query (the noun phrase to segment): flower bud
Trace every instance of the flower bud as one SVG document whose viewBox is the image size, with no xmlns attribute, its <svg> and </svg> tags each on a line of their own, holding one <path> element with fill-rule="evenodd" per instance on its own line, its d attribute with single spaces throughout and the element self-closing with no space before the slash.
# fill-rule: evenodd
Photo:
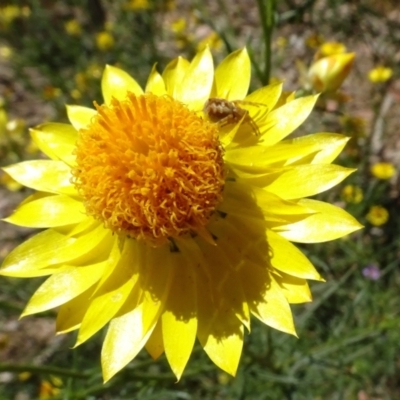
<svg viewBox="0 0 400 400">
<path fill-rule="evenodd" d="M 308 80 L 313 89 L 319 92 L 332 92 L 337 90 L 341 85 L 349 73 L 351 69 L 355 55 L 354 53 L 348 53 L 344 54 L 336 54 L 326 57 L 324 57 L 312 64 L 308 72 Z"/>
</svg>

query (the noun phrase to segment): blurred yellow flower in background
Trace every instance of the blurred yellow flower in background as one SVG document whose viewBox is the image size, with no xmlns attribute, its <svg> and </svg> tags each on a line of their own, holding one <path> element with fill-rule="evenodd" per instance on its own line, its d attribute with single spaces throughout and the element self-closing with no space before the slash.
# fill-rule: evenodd
<svg viewBox="0 0 400 400">
<path fill-rule="evenodd" d="M 366 216 L 367 221 L 371 223 L 371 224 L 375 226 L 379 226 L 383 225 L 388 221 L 389 217 L 389 213 L 387 209 L 381 206 L 373 206 L 371 207 L 370 207 L 369 211 Z"/>
<path fill-rule="evenodd" d="M 101 77 L 102 73 L 102 68 L 99 64 L 93 63 L 91 64 L 89 64 L 86 71 L 85 72 L 87 76 L 88 77 L 94 79 L 98 79 Z"/>
<path fill-rule="evenodd" d="M 99 50 L 104 51 L 110 50 L 115 44 L 115 41 L 113 36 L 110 32 L 106 31 L 103 31 L 96 34 L 96 45 Z"/>
<path fill-rule="evenodd" d="M 288 44 L 288 39 L 286 37 L 280 36 L 276 39 L 276 46 L 281 49 L 284 49 Z"/>
<path fill-rule="evenodd" d="M 209 48 L 217 51 L 222 49 L 223 43 L 223 42 L 217 32 L 214 31 L 210 33 L 210 34 L 200 41 L 197 47 L 197 51 L 200 51 L 204 49 L 208 46 Z"/>
<path fill-rule="evenodd" d="M 65 31 L 71 36 L 80 36 L 82 33 L 82 27 L 80 23 L 77 19 L 72 19 L 66 22 L 65 21 L 64 27 Z"/>
<path fill-rule="evenodd" d="M 43 89 L 43 96 L 46 100 L 50 100 L 58 97 L 62 94 L 61 89 L 53 86 L 48 85 L 50 86 L 45 86 Z"/>
<path fill-rule="evenodd" d="M 75 88 L 76 89 L 72 89 L 69 94 L 70 94 L 70 95 L 74 100 L 78 100 L 81 99 L 82 95 L 82 93 L 79 89 Z"/>
<path fill-rule="evenodd" d="M 151 8 L 152 6 L 151 2 L 148 0 L 131 0 L 129 1 L 123 5 L 123 8 L 127 10 L 131 10 L 135 11 L 140 10 L 146 10 Z"/>
<path fill-rule="evenodd" d="M 393 74 L 393 70 L 390 68 L 382 66 L 378 66 L 369 71 L 368 76 L 369 80 L 373 83 L 380 83 L 385 82 L 391 78 Z"/>
<path fill-rule="evenodd" d="M 342 54 L 346 52 L 347 50 L 346 46 L 342 43 L 338 42 L 325 42 L 320 46 L 317 59 L 324 57 L 330 56 L 336 54 Z"/>
<path fill-rule="evenodd" d="M 342 195 L 343 200 L 347 202 L 348 203 L 359 204 L 363 199 L 363 192 L 361 188 L 357 186 L 353 185 L 346 185 L 342 190 L 341 197 Z"/>
<path fill-rule="evenodd" d="M 0 44 L 0 57 L 1 57 L 6 60 L 11 58 L 13 54 L 14 53 L 12 48 L 8 46 Z"/>
<path fill-rule="evenodd" d="M 18 191 L 23 187 L 20 183 L 15 180 L 8 174 L 2 171 L 0 171 L 0 184 L 6 187 L 7 187 L 8 190 L 13 191 L 13 192 Z"/>
<path fill-rule="evenodd" d="M 315 33 L 313 33 L 306 38 L 305 43 L 307 46 L 313 49 L 315 49 L 321 46 L 324 42 L 324 38 L 321 34 Z"/>
<path fill-rule="evenodd" d="M 50 399 L 60 394 L 61 390 L 62 382 L 60 378 L 53 376 L 51 376 L 49 380 L 41 380 L 40 384 L 39 393 L 39 399 L 42 400 Z"/>
<path fill-rule="evenodd" d="M 181 34 L 186 29 L 187 23 L 185 18 L 178 18 L 178 19 L 173 22 L 172 21 L 171 28 L 172 32 L 173 32 L 176 34 Z"/>
<path fill-rule="evenodd" d="M 18 18 L 28 18 L 31 12 L 30 8 L 27 6 L 22 6 L 22 7 L 14 5 L 6 5 L 8 6 L 0 7 L 0 27 L 2 26 L 6 29 Z"/>
<path fill-rule="evenodd" d="M 382 162 L 374 164 L 371 168 L 371 172 L 373 176 L 379 179 L 386 180 L 391 178 L 395 175 L 396 171 L 396 169 L 392 163 Z"/>
<path fill-rule="evenodd" d="M 103 376 L 107 381 L 134 358 L 144 346 L 154 359 L 164 353 L 175 375 L 180 379 L 191 354 L 196 338 L 212 361 L 231 376 L 236 373 L 242 351 L 245 329 L 250 330 L 251 314 L 271 327 L 296 336 L 290 304 L 311 301 L 307 279 L 323 280 L 312 264 L 291 242 L 318 243 L 342 237 L 360 228 L 360 224 L 344 210 L 328 203 L 306 198 L 327 190 L 345 179 L 353 170 L 332 164 L 349 139 L 339 134 L 319 133 L 292 139 L 286 138 L 310 115 L 318 96 L 290 99 L 277 107 L 282 91 L 282 83 L 263 87 L 249 94 L 251 63 L 246 49 L 235 51 L 223 60 L 215 70 L 210 50 L 205 47 L 191 62 L 181 57 L 171 61 L 160 75 L 153 67 L 144 89 L 125 71 L 111 66 L 106 66 L 101 83 L 104 103 L 94 107 L 70 106 L 66 109 L 71 124 L 47 123 L 32 129 L 31 133 L 38 146 L 51 159 L 21 162 L 4 169 L 18 182 L 37 191 L 25 200 L 6 221 L 18 225 L 47 229 L 23 243 L 7 256 L 0 271 L 5 276 L 23 277 L 50 276 L 36 291 L 23 312 L 24 316 L 58 307 L 57 333 L 78 330 L 76 346 L 83 343 L 109 323 L 102 351 Z"/>
</svg>

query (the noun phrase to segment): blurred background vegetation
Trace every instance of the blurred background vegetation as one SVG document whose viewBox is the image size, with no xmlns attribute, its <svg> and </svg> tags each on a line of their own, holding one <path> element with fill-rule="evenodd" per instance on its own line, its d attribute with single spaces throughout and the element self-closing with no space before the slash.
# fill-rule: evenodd
<svg viewBox="0 0 400 400">
<path fill-rule="evenodd" d="M 243 0 L 236 1 L 132 0 L 0 0 L 0 166 L 42 156 L 29 138 L 28 127 L 47 121 L 66 121 L 65 103 L 91 106 L 94 100 L 101 102 L 100 79 L 105 63 L 121 67 L 128 71 L 143 85 L 154 63 L 161 70 L 171 58 L 182 55 L 190 59 L 196 51 L 209 45 L 217 62 L 238 47 L 247 46 L 253 63 L 253 89 L 269 82 L 284 80 L 286 89 L 300 96 L 312 92 L 323 92 L 314 113 L 296 134 L 330 131 L 346 134 L 351 139 L 337 163 L 359 169 L 341 185 L 320 197 L 346 209 L 366 226 L 362 231 L 331 243 L 300 246 L 328 282 L 311 284 L 314 300 L 311 304 L 293 306 L 299 339 L 277 332 L 254 321 L 251 335 L 246 335 L 243 355 L 237 377 L 233 379 L 213 365 L 197 345 L 182 380 L 177 384 L 164 358 L 155 362 L 143 351 L 131 364 L 104 386 L 101 379 L 100 352 L 103 333 L 73 351 L 74 335 L 54 336 L 55 311 L 18 320 L 24 305 L 42 280 L 0 279 L 0 400 L 61 399 L 208 399 L 279 400 L 328 399 L 387 400 L 400 398 L 400 270 L 400 197 L 399 192 L 400 136 L 400 8 L 398 0 Z M 7 216 L 28 192 L 2 172 L 0 178 L 0 217 Z M 2 223 L 0 233 L 0 259 L 34 232 Z M 336 63 L 338 54 L 355 53 L 355 60 L 345 67 Z M 327 73 L 316 63 L 330 56 Z M 337 76 L 328 76 L 337 67 Z M 338 84 L 328 87 L 335 78 Z"/>
</svg>

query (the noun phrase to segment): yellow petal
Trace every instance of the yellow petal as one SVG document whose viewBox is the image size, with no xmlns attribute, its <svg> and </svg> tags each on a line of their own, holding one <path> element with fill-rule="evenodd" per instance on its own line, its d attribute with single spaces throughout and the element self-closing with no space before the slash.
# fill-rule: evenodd
<svg viewBox="0 0 400 400">
<path fill-rule="evenodd" d="M 182 81 L 177 86 L 176 95 L 176 99 L 188 105 L 191 110 L 198 111 L 202 110 L 206 101 L 210 95 L 213 82 L 213 76 L 214 72 L 212 56 L 208 47 L 202 51 L 196 54 L 196 55 L 190 64 Z"/>
<path fill-rule="evenodd" d="M 217 314 L 213 320 L 213 323 L 208 324 L 209 329 L 208 332 L 200 328 L 198 333 L 199 340 L 204 350 L 212 361 L 220 368 L 229 374 L 235 377 L 239 363 L 243 345 L 243 325 L 231 314 L 225 313 L 221 311 L 221 313 Z"/>
<path fill-rule="evenodd" d="M 176 256 L 182 261 L 175 263 L 170 292 L 166 303 L 165 310 L 162 315 L 162 330 L 163 340 L 166 356 L 171 367 L 178 380 L 181 378 L 184 369 L 188 361 L 194 345 L 197 331 L 196 292 L 196 278 L 190 260 L 185 260 L 180 256 Z M 172 252 L 170 256 L 175 256 Z"/>
<path fill-rule="evenodd" d="M 272 168 L 282 166 L 286 163 L 288 159 L 297 159 L 309 154 L 315 154 L 316 150 L 314 144 L 290 143 L 281 142 L 269 147 L 261 146 L 250 146 L 241 148 L 239 147 L 231 149 L 230 148 L 226 149 L 224 158 L 235 170 L 239 167 L 238 175 L 244 177 L 269 171 Z M 240 171 L 248 171 L 248 174 L 241 174 Z"/>
<path fill-rule="evenodd" d="M 110 323 L 103 345 L 101 354 L 103 377 L 105 382 L 110 379 L 136 356 L 143 347 L 147 340 L 150 336 L 155 326 L 143 326 L 142 319 L 142 313 L 143 304 L 140 304 L 137 308 L 122 316 L 113 319 Z"/>
<path fill-rule="evenodd" d="M 72 195 L 77 195 L 77 191 L 70 181 L 71 177 L 71 169 L 63 161 L 42 160 L 34 160 L 32 161 L 26 161 L 3 168 L 12 178 L 23 185 L 39 191 L 61 194 Z"/>
<path fill-rule="evenodd" d="M 243 101 L 257 104 L 261 104 L 265 106 L 269 112 L 273 109 L 280 97 L 282 92 L 282 83 L 281 82 L 269 85 L 261 88 L 251 93 L 246 97 Z"/>
<path fill-rule="evenodd" d="M 264 323 L 278 330 L 297 336 L 295 330 L 292 313 L 287 300 L 282 290 L 279 285 L 271 274 L 268 274 L 265 268 L 254 265 L 248 265 L 242 274 L 242 281 L 247 289 L 246 292 L 251 292 L 255 287 L 259 286 L 259 282 L 265 282 L 267 273 L 269 282 L 261 299 L 259 297 L 259 301 L 251 303 L 250 305 L 252 313 Z"/>
<path fill-rule="evenodd" d="M 247 94 L 250 82 L 251 69 L 251 65 L 247 50 L 244 48 L 235 51 L 227 56 L 218 66 L 215 71 L 215 92 L 209 97 L 214 97 L 227 99 L 231 101 L 234 100 L 242 100 Z"/>
<path fill-rule="evenodd" d="M 77 140 L 77 132 L 75 128 L 69 124 L 55 123 L 46 123 L 30 129 L 30 133 L 33 139 L 33 140 L 42 152 L 52 159 L 57 160 L 61 160 L 65 162 L 69 165 L 72 165 L 76 157 L 72 154 Z"/>
<path fill-rule="evenodd" d="M 25 277 L 44 276 L 55 272 L 61 264 L 84 263 L 89 260 L 93 262 L 94 258 L 102 254 L 102 251 L 107 252 L 110 246 L 110 241 L 111 233 L 98 224 L 97 228 L 77 239 L 62 234 L 52 229 L 47 230 L 38 234 L 24 242 L 12 251 L 4 260 L 0 273 L 6 276 Z"/>
<path fill-rule="evenodd" d="M 262 187 L 269 192 L 275 194 L 285 200 L 292 200 L 315 195 L 323 192 L 333 187 L 342 181 L 354 171 L 354 169 L 350 169 L 335 165 L 313 165 L 305 165 L 293 166 L 286 168 L 278 169 L 276 174 L 272 173 L 252 179 L 244 179 L 243 181 L 247 183 Z"/>
<path fill-rule="evenodd" d="M 20 206 L 10 217 L 3 220 L 21 226 L 41 228 L 54 227 L 78 223 L 87 218 L 85 214 L 85 209 L 82 202 L 65 195 L 55 195 L 42 198 Z"/>
<path fill-rule="evenodd" d="M 68 105 L 66 106 L 68 118 L 73 127 L 78 131 L 82 128 L 85 128 L 90 123 L 92 119 L 97 113 L 97 111 L 93 109 L 87 107 L 74 105 Z"/>
<path fill-rule="evenodd" d="M 246 298 L 241 286 L 241 282 L 237 275 L 237 268 L 248 246 L 248 242 L 243 240 L 239 242 L 239 235 L 233 236 L 231 231 L 225 235 L 217 229 L 216 224 L 213 224 L 213 231 L 218 237 L 217 246 L 210 246 L 208 243 L 201 247 L 205 253 L 205 259 L 208 263 L 209 278 L 214 282 L 219 282 L 218 288 L 218 292 L 215 296 L 215 301 L 219 301 L 218 307 L 227 307 L 250 332 L 250 313 Z"/>
<path fill-rule="evenodd" d="M 277 281 L 287 301 L 291 304 L 300 304 L 312 301 L 311 291 L 306 280 L 288 275 L 279 273 L 279 275 L 274 275 L 275 280 Z"/>
<path fill-rule="evenodd" d="M 91 286 L 85 291 L 76 297 L 65 303 L 60 306 L 58 312 L 56 323 L 56 330 L 57 334 L 66 333 L 78 329 L 85 314 L 90 304 L 90 299 L 93 292 L 95 286 Z"/>
<path fill-rule="evenodd" d="M 151 357 L 155 360 L 161 356 L 163 354 L 164 350 L 163 337 L 161 325 L 161 321 L 159 320 L 150 336 L 145 345 L 146 350 L 147 350 Z"/>
<path fill-rule="evenodd" d="M 315 134 L 307 135 L 284 141 L 280 144 L 285 144 L 288 146 L 295 145 L 302 145 L 316 153 L 311 162 L 313 164 L 330 164 L 340 153 L 343 149 L 350 138 L 343 135 L 331 133 L 317 133 Z M 292 164 L 291 156 L 289 156 L 287 164 Z M 301 155 L 307 155 L 303 151 Z"/>
<path fill-rule="evenodd" d="M 198 337 L 204 349 L 212 361 L 218 366 L 232 375 L 235 375 L 238 365 L 242 349 L 243 341 L 243 326 L 241 320 L 234 314 L 242 307 L 231 303 L 232 297 L 225 298 L 232 284 L 229 280 L 233 271 L 217 271 L 218 267 L 213 269 L 213 265 L 207 265 L 207 261 L 203 257 L 203 253 L 200 249 L 195 241 L 180 239 L 178 243 L 180 249 L 187 259 L 189 256 L 196 267 L 197 300 L 199 317 L 198 318 Z M 215 285 L 216 281 L 212 279 L 214 272 L 218 277 L 219 273 L 225 279 L 217 286 Z M 235 303 L 241 303 L 240 300 Z"/>
<path fill-rule="evenodd" d="M 285 273 L 299 278 L 306 279 L 322 280 L 319 274 L 308 259 L 300 250 L 287 240 L 271 230 L 267 230 L 266 237 L 267 243 L 271 250 L 270 262 L 273 267 Z"/>
<path fill-rule="evenodd" d="M 148 78 L 145 90 L 145 92 L 150 92 L 156 95 L 161 96 L 167 94 L 167 93 L 164 81 L 162 77 L 157 71 L 156 69 L 156 65 L 153 65 L 151 72 Z"/>
<path fill-rule="evenodd" d="M 138 278 L 138 268 L 136 259 L 137 248 L 136 243 L 130 240 L 126 240 L 121 255 L 118 249 L 118 242 L 115 240 L 115 245 L 107 261 L 106 269 L 112 271 L 108 278 L 95 293 L 91 300 L 91 303 L 85 315 L 81 325 L 75 347 L 86 341 L 94 334 L 108 323 L 117 313 L 127 299 Z"/>
<path fill-rule="evenodd" d="M 274 229 L 280 235 L 288 240 L 303 243 L 318 243 L 336 239 L 347 235 L 363 227 L 353 217 L 344 210 L 335 206 L 324 202 L 308 199 L 302 199 L 299 203 L 312 209 L 316 212 L 308 217 L 301 221 Z"/>
<path fill-rule="evenodd" d="M 176 98 L 176 95 L 181 84 L 188 70 L 190 65 L 189 61 L 181 57 L 178 57 L 167 64 L 163 72 L 162 76 L 165 83 L 166 88 L 167 92 L 171 97 Z"/>
<path fill-rule="evenodd" d="M 24 316 L 40 312 L 54 308 L 68 301 L 84 292 L 100 279 L 106 263 L 104 262 L 81 267 L 65 267 L 59 273 L 55 273 L 43 283 L 30 299 L 22 315 Z"/>
<path fill-rule="evenodd" d="M 103 97 L 105 104 L 110 104 L 113 97 L 114 97 L 118 100 L 124 100 L 126 97 L 128 91 L 133 93 L 138 96 L 144 93 L 142 89 L 135 79 L 131 77 L 128 73 L 123 70 L 119 68 L 107 65 L 103 73 L 101 84 Z"/>
<path fill-rule="evenodd" d="M 274 194 L 268 192 L 268 191 L 240 183 L 232 182 L 227 181 L 224 189 L 225 197 L 218 207 L 218 210 L 235 215 L 246 215 L 257 219 L 261 218 L 268 222 L 275 223 L 284 224 L 288 221 L 302 220 L 306 216 L 314 212 L 295 201 L 282 200 Z"/>
<path fill-rule="evenodd" d="M 259 126 L 262 142 L 261 144 L 267 146 L 275 144 L 287 136 L 303 123 L 310 114 L 314 106 L 318 96 L 308 96 L 296 99 L 287 103 L 282 106 L 271 111 L 265 119 L 262 124 L 259 121 Z"/>
<path fill-rule="evenodd" d="M 128 299 L 122 308 L 118 316 L 111 321 L 102 349 L 102 367 L 104 380 L 107 381 L 133 359 L 143 347 L 153 331 L 164 309 L 166 297 L 168 296 L 171 283 L 170 265 L 168 265 L 169 257 L 170 252 L 168 246 L 162 246 L 158 248 L 152 248 L 142 244 L 143 248 L 141 252 L 144 258 L 141 266 L 144 268 L 141 275 L 143 279 L 139 281 L 141 288 L 132 292 L 139 302 L 135 304 Z M 163 268 L 159 267 L 163 264 Z"/>
</svg>

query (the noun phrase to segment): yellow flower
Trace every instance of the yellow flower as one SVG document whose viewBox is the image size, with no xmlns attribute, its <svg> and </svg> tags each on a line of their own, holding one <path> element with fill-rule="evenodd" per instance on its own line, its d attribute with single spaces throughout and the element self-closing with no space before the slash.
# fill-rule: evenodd
<svg viewBox="0 0 400 400">
<path fill-rule="evenodd" d="M 53 86 L 45 86 L 43 89 L 43 97 L 48 100 L 53 99 L 58 97 L 62 94 L 61 89 Z"/>
<path fill-rule="evenodd" d="M 60 394 L 60 388 L 56 386 L 50 381 L 46 380 L 42 380 L 40 383 L 39 394 L 39 398 L 40 400 L 45 399 L 50 399 L 59 394 Z"/>
<path fill-rule="evenodd" d="M 184 32 L 186 28 L 187 25 L 186 20 L 185 18 L 180 18 L 172 22 L 171 27 L 172 32 L 173 32 L 176 34 L 180 34 Z"/>
<path fill-rule="evenodd" d="M 32 377 L 32 373 L 30 372 L 22 372 L 18 374 L 18 380 L 22 382 L 26 381 Z"/>
<path fill-rule="evenodd" d="M 346 52 L 347 50 L 345 45 L 339 42 L 326 42 L 321 45 L 319 50 L 320 58 L 325 57 L 336 54 L 341 54 Z"/>
<path fill-rule="evenodd" d="M 82 96 L 82 94 L 80 90 L 75 88 L 76 89 L 71 90 L 70 92 L 70 96 L 75 100 L 79 100 Z"/>
<path fill-rule="evenodd" d="M 288 40 L 287 38 L 283 36 L 279 36 L 276 40 L 276 46 L 281 49 L 284 49 L 288 44 Z"/>
<path fill-rule="evenodd" d="M 12 54 L 14 53 L 12 48 L 6 45 L 1 45 L 0 43 L 0 56 L 5 60 L 12 59 L 10 58 L 14 55 Z"/>
<path fill-rule="evenodd" d="M 151 4 L 149 0 L 129 0 L 128 2 L 124 4 L 123 8 L 127 10 L 145 10 L 150 9 L 152 5 Z"/>
<path fill-rule="evenodd" d="M 291 242 L 310 243 L 332 240 L 359 229 L 361 225 L 342 209 L 327 203 L 305 198 L 329 189 L 347 177 L 353 170 L 330 164 L 345 146 L 347 138 L 337 134 L 319 133 L 295 139 L 286 139 L 310 114 L 318 96 L 295 99 L 274 109 L 282 90 L 282 84 L 266 86 L 248 95 L 251 65 L 246 49 L 233 52 L 214 70 L 211 52 L 206 48 L 190 62 L 180 57 L 170 62 L 161 75 L 153 67 L 144 91 L 133 78 L 121 69 L 107 65 L 102 78 L 103 104 L 94 107 L 68 106 L 67 111 L 71 124 L 46 123 L 31 130 L 33 138 L 50 160 L 28 161 L 4 168 L 13 178 L 38 192 L 24 201 L 6 221 L 14 224 L 47 229 L 20 245 L 7 256 L 0 271 L 1 275 L 19 277 L 50 276 L 33 295 L 23 313 L 27 315 L 58 307 L 57 332 L 64 333 L 79 329 L 76 345 L 80 345 L 109 323 L 102 351 L 103 377 L 107 380 L 129 363 L 144 346 L 154 359 L 164 353 L 175 375 L 180 378 L 189 359 L 196 338 L 214 363 L 231 375 L 235 375 L 242 350 L 244 327 L 249 330 L 251 314 L 273 328 L 296 335 L 289 304 L 311 301 L 307 279 L 322 280 L 312 264 Z"/>
<path fill-rule="evenodd" d="M 5 186 L 6 187 L 11 191 L 19 191 L 22 187 L 22 185 L 18 182 L 13 179 L 9 174 L 2 172 L 4 173 L 0 173 L 0 184 Z"/>
<path fill-rule="evenodd" d="M 392 178 L 395 174 L 396 170 L 393 164 L 385 162 L 380 162 L 382 163 L 377 163 L 372 166 L 371 168 L 371 172 L 376 178 L 384 180 Z"/>
<path fill-rule="evenodd" d="M 114 46 L 115 42 L 113 37 L 110 33 L 106 31 L 101 31 L 103 32 L 99 32 L 96 36 L 96 45 L 100 51 L 106 51 L 110 49 Z"/>
<path fill-rule="evenodd" d="M 101 77 L 102 71 L 102 67 L 97 64 L 89 64 L 86 71 L 85 72 L 88 77 L 94 79 L 98 79 Z"/>
<path fill-rule="evenodd" d="M 216 31 L 210 33 L 210 34 L 200 41 L 197 47 L 197 51 L 201 51 L 202 50 L 208 46 L 208 47 L 217 51 L 221 49 L 223 44 L 222 40 Z"/>
<path fill-rule="evenodd" d="M 393 70 L 390 68 L 382 66 L 379 66 L 369 71 L 368 76 L 369 80 L 374 83 L 378 83 L 385 82 L 390 79 L 393 74 Z"/>
<path fill-rule="evenodd" d="M 359 204 L 363 199 L 363 193 L 361 188 L 357 186 L 351 185 L 347 185 L 343 188 L 342 193 L 342 198 L 348 203 Z"/>
<path fill-rule="evenodd" d="M 381 206 L 372 206 L 366 216 L 366 218 L 372 225 L 376 226 L 380 226 L 384 224 L 388 221 L 389 217 L 389 213 L 386 208 L 385 208 Z"/>
<path fill-rule="evenodd" d="M 318 48 L 324 41 L 324 39 L 322 35 L 315 33 L 314 33 L 307 37 L 307 38 L 305 41 L 306 45 L 311 48 Z"/>
<path fill-rule="evenodd" d="M 354 53 L 347 53 L 345 54 L 336 54 L 321 58 L 312 64 L 308 72 L 308 79 L 313 89 L 318 92 L 334 92 L 341 86 L 344 80 L 348 75 L 352 67 L 354 59 Z"/>
<path fill-rule="evenodd" d="M 2 25 L 7 29 L 9 25 L 13 23 L 15 19 L 27 17 L 30 15 L 30 10 L 28 6 L 21 7 L 14 5 L 8 5 L 0 8 L 0 26 L 3 26 Z"/>
<path fill-rule="evenodd" d="M 82 27 L 78 20 L 74 19 L 71 19 L 64 24 L 64 28 L 67 33 L 71 36 L 80 36 L 82 33 Z"/>
</svg>

